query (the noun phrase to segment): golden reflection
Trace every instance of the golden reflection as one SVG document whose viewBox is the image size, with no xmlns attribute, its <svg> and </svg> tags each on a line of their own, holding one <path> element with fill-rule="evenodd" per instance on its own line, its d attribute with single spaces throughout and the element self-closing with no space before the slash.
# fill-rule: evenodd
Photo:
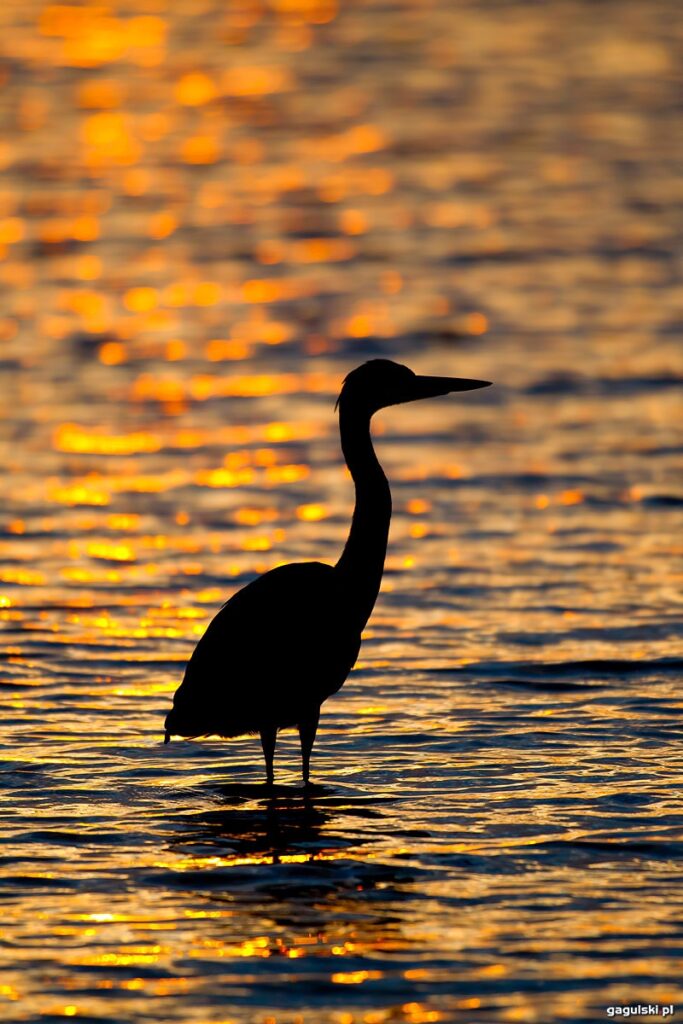
<svg viewBox="0 0 683 1024">
<path fill-rule="evenodd" d="M 79 957 L 75 962 L 83 966 L 108 966 L 121 967 L 151 965 L 158 963 L 162 952 L 162 946 L 141 946 L 139 947 L 126 947 L 127 952 L 107 952 Z"/>
<path fill-rule="evenodd" d="M 443 1020 L 443 1015 L 437 1010 L 429 1009 L 423 1004 L 416 1002 L 402 1004 L 402 1010 L 410 1024 L 430 1024 L 430 1022 L 437 1022 Z"/>
<path fill-rule="evenodd" d="M 140 515 L 134 514 L 110 514 L 105 519 L 105 523 L 108 528 L 115 531 L 136 531 L 140 528 L 142 519 Z"/>
<path fill-rule="evenodd" d="M 0 567 L 0 580 L 6 583 L 12 583 L 25 586 L 42 586 L 46 583 L 47 577 L 43 572 L 25 568 Z M 11 603 L 9 598 L 0 598 L 0 606 L 6 607 Z"/>
<path fill-rule="evenodd" d="M 83 484 L 60 486 L 53 484 L 48 488 L 48 496 L 51 501 L 67 505 L 108 505 L 111 500 L 111 493 L 105 487 Z"/>
<path fill-rule="evenodd" d="M 307 504 L 299 506 L 296 510 L 296 515 L 298 519 L 307 522 L 314 522 L 325 518 L 330 514 L 326 506 L 319 504 Z"/>
<path fill-rule="evenodd" d="M 130 545 L 121 543 L 113 544 L 105 542 L 93 542 L 85 545 L 85 552 L 89 557 L 98 559 L 118 561 L 134 561 L 137 557 L 135 551 Z"/>
<path fill-rule="evenodd" d="M 205 401 L 211 398 L 224 397 L 254 397 L 293 393 L 303 386 L 307 390 L 323 390 L 325 386 L 319 375 L 308 375 L 303 381 L 295 374 L 272 375 L 266 374 L 222 377 L 206 374 L 193 376 L 188 383 L 179 378 L 165 378 L 157 379 L 144 373 L 136 379 L 133 385 L 132 397 L 137 400 L 156 399 L 162 401 L 182 400 L 190 397 L 196 401 Z"/>
<path fill-rule="evenodd" d="M 113 436 L 92 432 L 72 423 L 66 423 L 58 427 L 54 434 L 53 442 L 58 451 L 96 454 L 111 454 L 124 455 L 145 452 L 155 452 L 161 448 L 161 441 L 158 437 L 140 432 L 126 435 Z"/>
<path fill-rule="evenodd" d="M 383 973 L 380 971 L 373 971 L 361 970 L 353 972 L 337 972 L 332 975 L 332 981 L 336 984 L 361 984 L 367 980 L 381 978 Z"/>
<path fill-rule="evenodd" d="M 207 359 L 213 362 L 232 360 L 241 360 L 245 359 L 250 355 L 251 347 L 248 342 L 241 339 L 233 338 L 228 339 L 214 339 L 207 342 L 205 351 Z"/>
<path fill-rule="evenodd" d="M 255 479 L 255 472 L 252 468 L 247 467 L 237 470 L 231 470 L 224 468 L 212 470 L 203 470 L 198 472 L 195 477 L 195 481 L 198 485 L 214 488 L 224 488 L 237 487 L 249 484 Z"/>
<path fill-rule="evenodd" d="M 298 465 L 291 465 L 271 466 L 266 468 L 264 475 L 265 482 L 267 486 L 273 486 L 279 484 L 294 483 L 306 479 L 310 474 L 310 467 L 302 464 Z"/>
</svg>

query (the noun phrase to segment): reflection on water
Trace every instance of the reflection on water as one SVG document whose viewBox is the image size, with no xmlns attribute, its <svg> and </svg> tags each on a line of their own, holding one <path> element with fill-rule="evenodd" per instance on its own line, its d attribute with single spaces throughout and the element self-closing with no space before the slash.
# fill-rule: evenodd
<svg viewBox="0 0 683 1024">
<path fill-rule="evenodd" d="M 2 1020 L 336 1023 L 474 1021 L 595 1022 L 612 1003 L 680 1003 L 680 523 L 680 236 L 670 212 L 679 194 L 679 106 L 674 73 L 681 60 L 673 0 L 592 4 L 401 2 L 337 5 L 334 0 L 145 2 L 82 6 L 31 2 L 2 6 L 2 111 L 9 129 L 0 147 L 1 461 L 7 483 L 0 530 L 2 836 Z M 333 403 L 345 372 L 377 354 L 403 360 L 420 371 L 495 380 L 495 390 L 385 412 L 375 428 L 395 504 L 387 574 L 356 673 L 326 708 L 314 756 L 314 792 L 300 791 L 297 737 L 285 734 L 278 747 L 279 788 L 266 794 L 257 740 L 163 743 L 162 720 L 193 644 L 220 603 L 252 577 L 284 560 L 337 558 L 351 517 L 351 487 L 340 463 Z"/>
</svg>

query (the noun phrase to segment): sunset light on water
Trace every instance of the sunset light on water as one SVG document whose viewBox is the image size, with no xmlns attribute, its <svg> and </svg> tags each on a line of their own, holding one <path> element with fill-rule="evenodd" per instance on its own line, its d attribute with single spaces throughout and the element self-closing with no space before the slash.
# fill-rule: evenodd
<svg viewBox="0 0 683 1024">
<path fill-rule="evenodd" d="M 236 1024 L 600 1023 L 610 1007 L 654 1003 L 682 1010 L 680 750 L 683 306 L 680 276 L 680 33 L 674 0 L 546 3 L 460 0 L 114 0 L 111 4 L 8 2 L 0 7 L 0 382 L 0 458 L 5 486 L 0 522 L 0 636 L 2 711 L 0 1020 Z M 418 373 L 493 380 L 494 388 L 386 409 L 372 421 L 376 449 L 392 486 L 393 516 L 383 586 L 349 682 L 324 705 L 312 762 L 313 791 L 304 794 L 296 733 L 278 738 L 276 790 L 266 791 L 259 738 L 164 741 L 164 720 L 195 644 L 223 603 L 258 574 L 291 561 L 337 562 L 348 533 L 354 490 L 341 456 L 335 402 L 345 375 L 375 357 L 405 363 Z"/>
</svg>

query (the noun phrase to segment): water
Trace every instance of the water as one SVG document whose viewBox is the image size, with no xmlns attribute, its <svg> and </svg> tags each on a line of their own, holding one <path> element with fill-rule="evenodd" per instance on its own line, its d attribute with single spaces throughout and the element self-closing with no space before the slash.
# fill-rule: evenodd
<svg viewBox="0 0 683 1024">
<path fill-rule="evenodd" d="M 672 210 L 680 189 L 679 105 L 674 73 L 682 58 L 676 3 L 354 3 L 119 3 L 104 9 L 5 3 L 1 214 L 2 460 L 5 505 L 0 522 L 2 646 L 2 1020 L 332 1023 L 604 1021 L 608 1005 L 681 1002 L 681 476 L 680 232 Z M 352 490 L 340 460 L 333 403 L 345 372 L 375 355 L 394 357 L 420 371 L 492 379 L 496 388 L 383 412 L 376 422 L 377 447 L 392 483 L 395 508 L 386 576 L 355 673 L 325 708 L 312 766 L 318 788 L 303 795 L 295 735 L 279 738 L 276 793 L 266 794 L 257 740 L 163 743 L 162 720 L 196 639 L 220 604 L 251 577 L 284 560 L 337 558 L 351 517 Z"/>
</svg>

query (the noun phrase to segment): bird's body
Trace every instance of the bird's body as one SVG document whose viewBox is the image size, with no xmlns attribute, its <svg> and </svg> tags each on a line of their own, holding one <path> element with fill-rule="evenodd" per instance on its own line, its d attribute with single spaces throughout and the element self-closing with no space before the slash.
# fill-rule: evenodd
<svg viewBox="0 0 683 1024">
<path fill-rule="evenodd" d="M 343 627 L 346 605 L 334 568 L 318 562 L 286 564 L 267 572 L 236 593 L 215 616 L 194 650 L 165 726 L 170 733 L 194 736 L 212 734 L 228 737 L 260 732 L 266 723 L 279 729 L 297 726 L 300 721 L 309 719 L 326 699 L 340 689 L 355 662 L 360 646 L 360 631 Z"/>
<path fill-rule="evenodd" d="M 305 782 L 321 704 L 342 687 L 358 656 L 362 633 L 379 592 L 386 553 L 391 510 L 390 488 L 374 452 L 370 434 L 370 418 L 378 408 L 410 400 L 485 386 L 486 382 L 447 378 L 417 377 L 409 369 L 386 360 L 373 360 L 349 374 L 339 399 L 342 448 L 356 487 L 356 501 L 349 539 L 335 567 L 317 562 L 286 564 L 263 574 L 234 595 L 215 616 L 194 650 L 166 721 L 166 742 L 171 734 L 193 737 L 212 734 L 229 737 L 259 732 L 265 756 L 268 782 L 273 782 L 273 757 L 277 730 L 297 726 L 301 739 Z"/>
</svg>

